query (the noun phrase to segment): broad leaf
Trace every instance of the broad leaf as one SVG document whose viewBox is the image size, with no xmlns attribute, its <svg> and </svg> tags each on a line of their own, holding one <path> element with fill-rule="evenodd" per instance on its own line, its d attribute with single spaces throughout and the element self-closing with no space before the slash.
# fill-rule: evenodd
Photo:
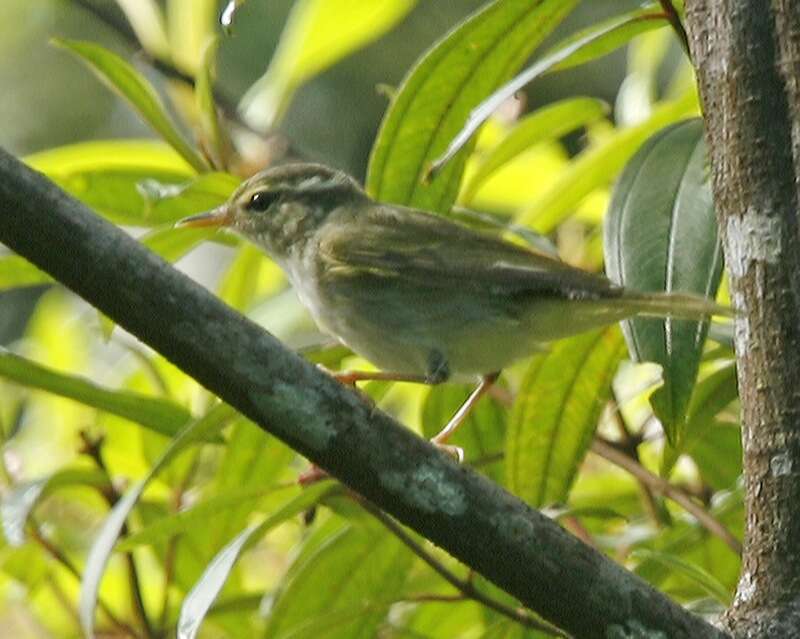
<svg viewBox="0 0 800 639">
<path fill-rule="evenodd" d="M 719 580 L 706 570 L 674 554 L 644 549 L 637 549 L 631 553 L 631 557 L 635 559 L 654 561 L 662 564 L 671 571 L 677 572 L 688 578 L 710 595 L 726 606 L 731 603 L 732 594 Z"/>
<path fill-rule="evenodd" d="M 506 484 L 510 490 L 535 507 L 565 502 L 577 471 L 592 441 L 601 413 L 611 396 L 611 383 L 624 351 L 624 343 L 617 327 L 613 326 L 556 342 L 546 354 L 536 356 L 525 375 L 510 419 L 506 447 Z"/>
<path fill-rule="evenodd" d="M 453 139 L 444 154 L 433 163 L 432 170 L 437 172 L 464 147 L 483 123 L 506 101 L 514 96 L 518 91 L 538 77 L 557 69 L 563 69 L 582 64 L 603 56 L 623 45 L 634 36 L 646 30 L 663 26 L 663 14 L 652 8 L 645 8 L 618 16 L 573 35 L 553 48 L 534 64 L 480 103 L 470 114 L 466 123 Z"/>
<path fill-rule="evenodd" d="M 298 0 L 294 5 L 288 23 L 282 33 L 280 42 L 267 71 L 248 92 L 243 101 L 243 115 L 250 124 L 261 129 L 267 129 L 282 117 L 297 87 L 353 51 L 378 38 L 404 18 L 415 5 L 417 0 L 374 0 L 367 2 L 356 0 Z"/>
<path fill-rule="evenodd" d="M 711 299 L 715 298 L 722 274 L 722 257 L 710 188 L 707 179 L 707 160 L 701 119 L 693 119 L 671 126 L 651 138 L 628 163 L 615 189 L 608 216 L 605 238 L 606 269 L 613 280 L 631 289 L 643 291 L 676 291 L 694 293 Z M 663 320 L 636 318 L 624 323 L 623 327 L 632 357 L 636 360 L 659 363 L 663 370 L 663 385 L 650 397 L 654 412 L 661 421 L 671 445 L 678 445 L 685 429 L 686 412 L 695 382 L 709 322 L 667 318 Z"/>
<path fill-rule="evenodd" d="M 90 67 L 102 81 L 125 98 L 151 127 L 168 143 L 199 173 L 208 169 L 207 165 L 176 129 L 168 114 L 164 105 L 154 88 L 150 84 L 134 67 L 117 55 L 99 45 L 89 42 L 66 40 L 54 40 L 54 43 L 66 49 L 77 56 Z"/>
<path fill-rule="evenodd" d="M 191 422 L 175 437 L 159 459 L 144 478 L 132 486 L 128 491 L 114 506 L 104 521 L 100 530 L 93 542 L 87 558 L 82 577 L 79 610 L 80 621 L 87 638 L 94 638 L 94 617 L 100 585 L 109 557 L 131 511 L 146 487 L 153 478 L 178 455 L 192 445 L 206 440 L 217 433 L 235 413 L 233 409 L 223 403 L 212 408 L 205 416 Z"/>
<path fill-rule="evenodd" d="M 108 389 L 82 377 L 59 372 L 0 348 L 0 377 L 4 377 L 27 387 L 44 390 L 135 422 L 164 435 L 173 435 L 190 419 L 190 415 L 183 407 L 168 400 L 130 391 Z"/>
<path fill-rule="evenodd" d="M 205 617 L 225 583 L 236 562 L 242 553 L 271 529 L 306 510 L 317 503 L 328 493 L 337 488 L 330 482 L 322 482 L 305 490 L 290 500 L 276 512 L 261 522 L 250 526 L 238 535 L 214 557 L 197 583 L 185 598 L 180 611 L 177 634 L 178 639 L 192 639 L 196 636 Z"/>
<path fill-rule="evenodd" d="M 302 562 L 274 597 L 267 618 L 266 635 L 275 639 L 302 636 L 342 639 L 350 637 L 374 637 L 380 635 L 379 628 L 385 621 L 391 605 L 399 594 L 412 564 L 413 555 L 399 540 L 375 522 L 367 520 L 351 523 L 312 552 L 302 555 L 298 560 Z M 326 583 L 328 588 L 320 588 L 320 583 Z"/>
<path fill-rule="evenodd" d="M 164 18 L 157 0 L 115 0 L 124 13 L 143 48 L 151 55 L 161 58 L 168 59 L 169 55 L 169 44 L 167 38 Z"/>
<path fill-rule="evenodd" d="M 411 71 L 395 94 L 372 150 L 366 184 L 368 192 L 378 200 L 414 206 L 432 211 L 447 212 L 456 199 L 466 159 L 466 151 L 461 153 L 428 184 L 425 179 L 432 162 L 444 149 L 462 126 L 471 109 L 522 65 L 528 56 L 577 4 L 576 0 L 497 0 L 474 14 L 432 48 Z"/>
</svg>

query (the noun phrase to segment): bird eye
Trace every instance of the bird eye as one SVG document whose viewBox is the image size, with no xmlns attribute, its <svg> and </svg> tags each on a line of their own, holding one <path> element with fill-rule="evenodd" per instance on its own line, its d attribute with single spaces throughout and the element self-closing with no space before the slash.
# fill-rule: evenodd
<svg viewBox="0 0 800 639">
<path fill-rule="evenodd" d="M 267 191 L 261 191 L 253 194 L 250 199 L 245 208 L 250 211 L 259 212 L 264 212 L 269 209 L 271 205 L 277 201 L 278 197 L 278 193 Z"/>
</svg>

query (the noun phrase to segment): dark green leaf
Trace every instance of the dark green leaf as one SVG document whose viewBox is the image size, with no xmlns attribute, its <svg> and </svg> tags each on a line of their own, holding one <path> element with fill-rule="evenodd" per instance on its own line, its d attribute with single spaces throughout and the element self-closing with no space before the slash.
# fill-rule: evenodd
<svg viewBox="0 0 800 639">
<path fill-rule="evenodd" d="M 131 65 L 120 57 L 101 46 L 90 42 L 55 39 L 55 44 L 66 49 L 77 56 L 90 67 L 102 81 L 129 101 L 147 123 L 168 143 L 198 172 L 203 172 L 208 169 L 207 165 L 176 129 L 156 91 L 144 77 Z"/>
<path fill-rule="evenodd" d="M 104 521 L 99 532 L 92 543 L 83 572 L 79 608 L 80 621 L 86 637 L 94 637 L 94 616 L 101 582 L 106 565 L 128 516 L 146 487 L 153 478 L 177 456 L 193 444 L 206 440 L 217 433 L 236 412 L 226 404 L 218 404 L 202 417 L 189 423 L 171 442 L 160 458 L 145 477 L 131 487 L 128 491 L 114 506 Z"/>
<path fill-rule="evenodd" d="M 650 139 L 628 163 L 615 189 L 609 212 L 605 241 L 607 271 L 613 280 L 629 288 L 642 291 L 675 291 L 695 293 L 713 299 L 716 295 L 722 272 L 722 258 L 710 188 L 707 182 L 707 161 L 701 120 L 693 119 L 669 127 Z M 664 320 L 637 318 L 624 322 L 623 327 L 632 357 L 636 360 L 659 363 L 663 370 L 663 385 L 650 397 L 654 412 L 661 421 L 671 445 L 678 445 L 685 430 L 686 412 L 695 382 L 709 322 L 698 322 L 668 318 Z"/>
<path fill-rule="evenodd" d="M 7 351 L 0 349 L 0 376 L 10 379 L 21 385 L 47 391 L 130 420 L 165 435 L 174 435 L 190 418 L 190 414 L 181 406 L 165 399 L 149 396 L 127 390 L 110 390 L 82 377 L 61 373 Z"/>
<path fill-rule="evenodd" d="M 431 164 L 462 126 L 472 108 L 514 72 L 541 42 L 577 4 L 576 0 L 496 0 L 469 18 L 430 50 L 409 73 L 393 99 L 373 148 L 366 184 L 368 192 L 378 200 L 414 206 L 432 211 L 447 212 L 455 201 L 466 159 L 463 152 L 430 183 L 425 183 L 425 177 Z"/>
<path fill-rule="evenodd" d="M 577 471 L 593 438 L 602 410 L 610 398 L 612 380 L 624 352 L 624 344 L 618 328 L 614 326 L 555 343 L 547 353 L 535 357 L 522 383 L 509 423 L 506 451 L 506 484 L 510 490 L 535 507 L 565 502 Z"/>
</svg>

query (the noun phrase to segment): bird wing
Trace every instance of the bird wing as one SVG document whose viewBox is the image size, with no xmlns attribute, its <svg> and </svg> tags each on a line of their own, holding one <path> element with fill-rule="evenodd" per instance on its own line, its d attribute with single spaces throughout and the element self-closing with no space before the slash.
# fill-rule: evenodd
<svg viewBox="0 0 800 639">
<path fill-rule="evenodd" d="M 603 276 L 589 273 L 571 266 L 557 259 L 468 228 L 439 216 L 403 207 L 375 206 L 361 213 L 355 223 L 358 232 L 353 233 L 353 226 L 333 225 L 323 233 L 319 246 L 319 254 L 326 277 L 370 275 L 388 280 L 397 279 L 426 288 L 449 288 L 455 285 L 479 293 L 497 295 L 522 295 L 535 292 L 538 296 L 586 300 L 620 296 L 622 290 Z"/>
</svg>

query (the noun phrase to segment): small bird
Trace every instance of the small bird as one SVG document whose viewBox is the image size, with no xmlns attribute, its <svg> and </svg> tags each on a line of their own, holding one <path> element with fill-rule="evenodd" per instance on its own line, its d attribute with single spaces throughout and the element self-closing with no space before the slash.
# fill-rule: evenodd
<svg viewBox="0 0 800 639">
<path fill-rule="evenodd" d="M 177 223 L 184 227 L 218 226 L 230 228 L 262 248 L 280 265 L 320 329 L 336 338 L 382 370 L 375 372 L 342 372 L 335 377 L 349 384 L 372 378 L 437 384 L 450 379 L 480 379 L 480 383 L 445 427 L 431 441 L 461 457 L 463 452 L 445 443 L 508 364 L 544 349 L 546 343 L 637 315 L 700 319 L 716 314 L 731 315 L 730 309 L 693 295 L 637 292 L 615 285 L 604 276 L 583 271 L 546 254 L 474 230 L 439 215 L 394 204 L 377 203 L 348 175 L 319 164 L 303 163 L 270 168 L 244 181 L 228 201 L 212 211 L 185 218 Z"/>
</svg>

